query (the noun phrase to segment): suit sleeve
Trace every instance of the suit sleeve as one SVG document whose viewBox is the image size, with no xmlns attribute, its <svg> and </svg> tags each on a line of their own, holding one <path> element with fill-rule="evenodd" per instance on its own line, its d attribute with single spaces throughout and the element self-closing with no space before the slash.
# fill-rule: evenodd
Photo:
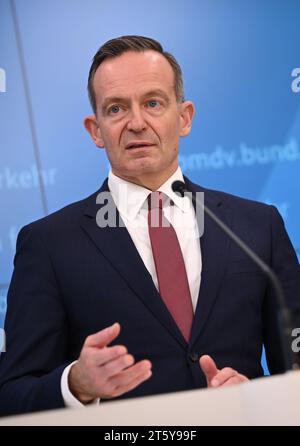
<svg viewBox="0 0 300 446">
<path fill-rule="evenodd" d="M 68 365 L 67 352 L 68 327 L 61 295 L 50 256 L 46 248 L 46 240 L 41 237 L 38 223 L 34 223 L 20 230 L 17 242 L 17 248 L 14 263 L 14 270 L 7 298 L 7 311 L 5 324 L 6 344 L 6 352 L 1 354 L 0 361 L 0 415 L 6 415 L 58 408 L 64 406 L 60 388 L 60 381 L 63 370 Z"/>
<path fill-rule="evenodd" d="M 276 208 L 272 206 L 270 207 L 271 217 L 271 251 L 270 255 L 271 261 L 271 267 L 278 277 L 283 287 L 287 305 L 292 312 L 293 318 L 293 328 L 300 327 L 300 269 L 298 260 L 295 252 L 284 226 L 282 218 Z M 269 285 L 265 297 L 263 307 L 263 313 L 264 341 L 268 366 L 270 373 L 281 373 L 285 371 L 281 347 L 281 341 L 278 326 L 279 322 L 278 317 L 278 309 L 277 300 L 271 285 Z"/>
</svg>

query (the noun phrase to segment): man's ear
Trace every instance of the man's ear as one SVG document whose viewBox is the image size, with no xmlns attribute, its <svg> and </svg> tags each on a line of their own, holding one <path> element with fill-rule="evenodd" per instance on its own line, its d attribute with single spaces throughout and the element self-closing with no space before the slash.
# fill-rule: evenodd
<svg viewBox="0 0 300 446">
<path fill-rule="evenodd" d="M 186 101 L 180 104 L 180 136 L 186 136 L 190 133 L 191 129 L 192 122 L 195 112 L 195 108 L 193 102 L 189 101 Z"/>
<path fill-rule="evenodd" d="M 95 115 L 88 115 L 84 120 L 84 125 L 97 147 L 102 148 L 104 147 L 104 143 L 100 129 Z"/>
</svg>

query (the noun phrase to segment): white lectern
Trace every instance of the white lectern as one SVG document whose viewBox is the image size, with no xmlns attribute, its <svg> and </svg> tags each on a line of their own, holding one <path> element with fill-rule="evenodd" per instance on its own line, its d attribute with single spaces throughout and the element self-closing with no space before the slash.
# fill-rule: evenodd
<svg viewBox="0 0 300 446">
<path fill-rule="evenodd" d="M 199 426 L 272 425 L 300 425 L 300 371 L 269 377 L 261 378 L 235 386 L 217 389 L 206 389 L 139 398 L 106 403 L 102 405 L 78 409 L 63 409 L 20 416 L 8 417 L 0 419 L 0 426 L 98 426 Z"/>
</svg>

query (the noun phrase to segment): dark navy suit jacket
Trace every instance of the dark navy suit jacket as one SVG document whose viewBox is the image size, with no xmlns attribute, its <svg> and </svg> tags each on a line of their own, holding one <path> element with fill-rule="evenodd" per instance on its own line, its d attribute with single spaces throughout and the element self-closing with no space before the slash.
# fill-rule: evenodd
<svg viewBox="0 0 300 446">
<path fill-rule="evenodd" d="M 124 344 L 137 360 L 148 358 L 153 363 L 153 374 L 151 378 L 122 398 L 201 388 L 207 385 L 198 361 L 200 355 L 209 354 L 214 358 L 219 368 L 230 366 L 252 379 L 262 375 L 261 359 L 262 347 L 264 342 L 270 373 L 281 373 L 283 366 L 277 323 L 277 304 L 272 290 L 266 278 L 250 260 L 207 217 L 201 243 L 203 265 L 200 290 L 189 346 L 185 341 L 163 302 L 125 227 L 121 228 L 98 228 L 95 217 L 99 207 L 96 203 L 97 193 L 109 190 L 105 181 L 100 191 L 85 199 L 31 224 L 22 229 L 18 237 L 14 271 L 8 295 L 8 306 L 5 327 L 7 339 L 6 352 L 0 357 L 0 411 L 1 415 L 51 409 L 65 406 L 59 386 L 63 369 L 78 356 L 86 337 L 118 321 L 122 327 L 120 335 L 112 344 Z M 284 287 L 289 307 L 297 313 L 295 326 L 300 326 L 300 267 L 279 214 L 275 208 L 219 192 L 203 189 L 185 179 L 191 191 L 204 191 L 206 204 L 246 242 L 278 275 Z"/>
</svg>

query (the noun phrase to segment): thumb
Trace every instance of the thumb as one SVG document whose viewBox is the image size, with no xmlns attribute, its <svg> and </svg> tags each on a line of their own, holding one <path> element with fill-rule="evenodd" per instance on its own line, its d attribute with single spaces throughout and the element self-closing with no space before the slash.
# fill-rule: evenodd
<svg viewBox="0 0 300 446">
<path fill-rule="evenodd" d="M 95 347 L 102 348 L 106 346 L 110 343 L 119 335 L 121 328 L 119 323 L 116 323 L 98 332 L 87 337 L 85 341 L 85 346 L 88 347 Z"/>
<path fill-rule="evenodd" d="M 211 381 L 218 372 L 219 371 L 213 359 L 208 355 L 204 355 L 200 357 L 199 363 L 201 368 L 206 377 L 207 381 L 207 386 L 208 384 L 209 386 Z"/>
</svg>

